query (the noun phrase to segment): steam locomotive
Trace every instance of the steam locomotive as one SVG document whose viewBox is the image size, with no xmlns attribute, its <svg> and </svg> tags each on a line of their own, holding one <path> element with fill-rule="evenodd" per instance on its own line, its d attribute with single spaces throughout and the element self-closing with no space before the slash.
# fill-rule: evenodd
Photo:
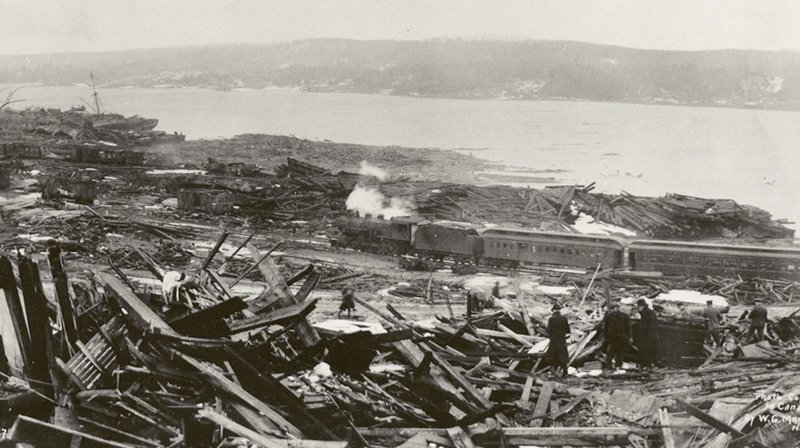
<svg viewBox="0 0 800 448">
<path fill-rule="evenodd" d="M 743 246 L 650 240 L 629 241 L 609 236 L 596 236 L 515 229 L 491 228 L 479 233 L 474 227 L 462 223 L 442 222 L 431 222 L 419 217 L 398 217 L 387 220 L 367 216 L 344 217 L 337 222 L 338 236 L 331 244 L 380 254 L 411 255 L 439 260 L 449 259 L 455 262 L 514 268 L 524 264 L 553 265 L 587 268 L 627 268 L 633 271 L 659 271 L 666 275 L 715 275 L 729 277 L 800 280 L 800 249 L 771 247 Z"/>
</svg>

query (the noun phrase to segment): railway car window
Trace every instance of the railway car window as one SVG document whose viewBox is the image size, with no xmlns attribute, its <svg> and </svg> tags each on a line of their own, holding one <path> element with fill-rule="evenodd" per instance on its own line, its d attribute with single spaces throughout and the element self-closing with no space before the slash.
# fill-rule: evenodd
<svg viewBox="0 0 800 448">
<path fill-rule="evenodd" d="M 560 248 L 559 253 L 563 254 L 565 253 L 565 249 L 564 248 Z"/>
<path fill-rule="evenodd" d="M 527 248 L 527 244 L 523 243 L 518 243 L 519 248 L 521 249 L 525 249 Z"/>
<path fill-rule="evenodd" d="M 537 248 L 536 246 L 532 246 L 531 248 L 532 252 L 535 252 L 533 253 L 537 252 Z"/>
<path fill-rule="evenodd" d="M 712 267 L 720 267 L 721 263 L 719 259 L 711 259 L 710 261 L 709 259 L 708 265 Z"/>
<path fill-rule="evenodd" d="M 726 267 L 737 267 L 737 263 L 733 260 L 727 259 L 725 260 L 723 260 L 723 266 Z"/>
<path fill-rule="evenodd" d="M 788 266 L 787 264 L 787 270 L 791 271 L 795 270 L 795 266 L 793 264 L 789 264 Z"/>
</svg>

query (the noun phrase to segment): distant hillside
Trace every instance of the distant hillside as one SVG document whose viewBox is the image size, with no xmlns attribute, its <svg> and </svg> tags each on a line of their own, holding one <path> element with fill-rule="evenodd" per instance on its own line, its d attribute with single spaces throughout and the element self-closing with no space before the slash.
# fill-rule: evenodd
<svg viewBox="0 0 800 448">
<path fill-rule="evenodd" d="M 240 88 L 288 87 L 316 91 L 372 93 L 456 98 L 559 99 L 793 109 L 800 109 L 800 52 L 774 52 L 729 50 L 694 52 L 642 50 L 564 41 L 479 41 L 457 40 L 397 41 L 365 41 L 317 39 L 277 44 L 246 44 L 92 53 L 15 56 L 0 56 L 0 83 L 86 84 L 91 70 L 102 86 L 168 87 L 191 86 L 221 89 Z"/>
</svg>

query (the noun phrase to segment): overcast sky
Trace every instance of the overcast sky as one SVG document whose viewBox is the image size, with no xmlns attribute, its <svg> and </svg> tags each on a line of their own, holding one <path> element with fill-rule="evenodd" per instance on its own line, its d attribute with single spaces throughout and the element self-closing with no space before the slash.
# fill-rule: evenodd
<svg viewBox="0 0 800 448">
<path fill-rule="evenodd" d="M 99 51 L 214 43 L 251 42 L 275 42 L 317 37 L 365 39 L 424 39 L 436 37 L 513 37 L 556 40 L 563 39 L 644 48 L 686 50 L 731 48 L 754 49 L 800 49 L 800 0 L 773 1 L 767 0 L 498 0 L 304 0 L 296 1 L 240 0 L 0 0 L 0 53 L 7 54 L 82 51 Z"/>
</svg>

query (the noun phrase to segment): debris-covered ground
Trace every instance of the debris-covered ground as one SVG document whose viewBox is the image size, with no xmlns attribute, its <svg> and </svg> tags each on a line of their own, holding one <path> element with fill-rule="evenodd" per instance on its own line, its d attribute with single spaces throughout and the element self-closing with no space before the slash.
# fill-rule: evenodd
<svg viewBox="0 0 800 448">
<path fill-rule="evenodd" d="M 590 215 L 639 235 L 693 239 L 759 238 L 759 244 L 779 244 L 793 233 L 759 209 L 734 203 L 673 195 L 660 198 L 596 195 L 587 187 L 562 187 L 542 190 L 468 186 L 435 176 L 404 178 L 393 164 L 426 166 L 422 152 L 301 141 L 291 138 L 248 136 L 222 142 L 174 142 L 148 147 L 146 156 L 87 161 L 66 153 L 34 157 L 6 148 L 11 186 L 3 192 L 0 323 L 5 438 L 38 446 L 420 446 L 664 446 L 668 447 L 795 446 L 800 440 L 800 375 L 796 374 L 800 358 L 800 284 L 792 281 L 711 277 L 673 277 L 616 270 L 587 271 L 550 266 L 512 270 L 393 257 L 331 247 L 332 222 L 347 212 L 347 199 L 357 186 L 394 198 L 431 218 L 580 231 L 576 217 Z M 610 302 L 632 319 L 631 335 L 620 370 L 606 365 L 609 349 L 604 322 Z M 569 322 L 568 375 L 562 377 L 548 355 L 548 323 L 556 304 Z M 640 367 L 643 325 L 635 306 L 640 299 L 655 311 L 659 322 L 658 364 L 654 370 Z M 752 310 L 759 299 L 768 311 L 763 341 L 749 333 Z M 709 336 L 705 316 L 708 300 L 722 315 L 718 342 Z M 67 126 L 65 117 L 52 112 L 28 113 L 38 126 Z M 444 162 L 474 163 L 453 153 L 431 157 L 430 167 Z M 352 288 L 355 310 L 341 312 L 342 290 Z M 83 132 L 84 143 L 95 144 L 100 135 Z M 66 131 L 51 134 L 55 140 L 72 139 Z M 366 163 L 365 159 L 393 173 L 390 177 Z M 18 120 L 13 132 L 31 133 Z"/>
</svg>

